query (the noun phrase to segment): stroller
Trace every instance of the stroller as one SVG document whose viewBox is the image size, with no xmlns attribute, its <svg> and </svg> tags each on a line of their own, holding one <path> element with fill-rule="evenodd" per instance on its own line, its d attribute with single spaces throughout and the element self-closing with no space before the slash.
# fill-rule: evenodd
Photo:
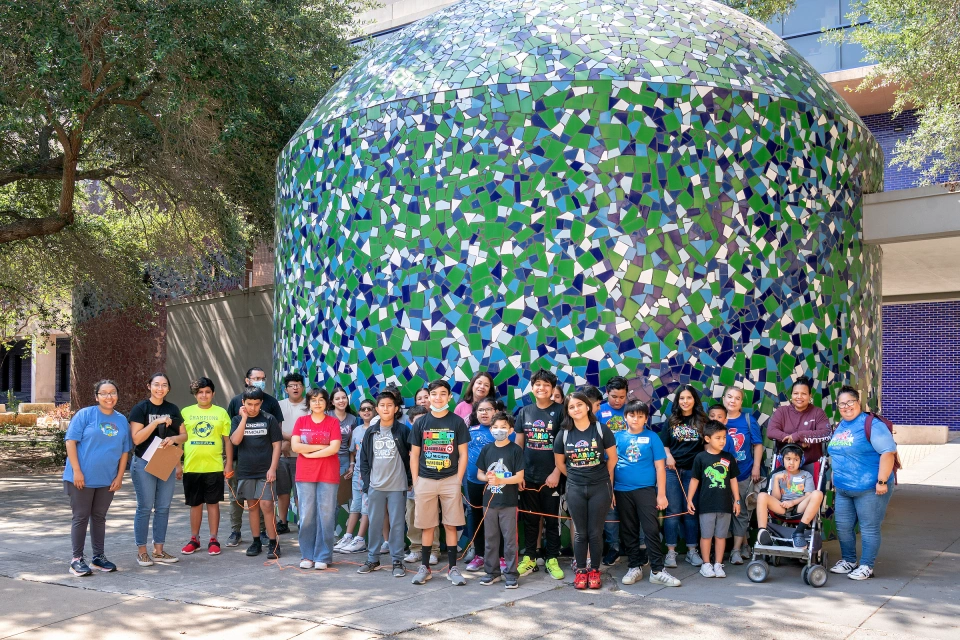
<svg viewBox="0 0 960 640">
<path fill-rule="evenodd" d="M 822 545 L 822 512 L 825 505 L 821 504 L 820 510 L 807 533 L 809 537 L 807 547 L 799 550 L 793 546 L 792 537 L 802 514 L 789 512 L 783 516 L 770 513 L 767 527 L 767 531 L 771 534 L 772 544 L 764 545 L 757 543 L 754 547 L 752 557 L 746 568 L 747 577 L 753 582 L 760 583 L 765 581 L 769 573 L 769 562 L 778 567 L 784 558 L 800 560 L 804 565 L 801 575 L 804 583 L 816 588 L 824 586 L 828 578 L 828 556 Z M 814 464 L 814 473 L 817 490 L 824 491 L 827 475 L 828 459 L 825 455 Z M 775 471 L 770 476 L 767 492 L 771 491 L 774 475 L 783 470 L 782 451 L 776 457 Z M 792 446 L 788 444 L 784 449 Z"/>
</svg>

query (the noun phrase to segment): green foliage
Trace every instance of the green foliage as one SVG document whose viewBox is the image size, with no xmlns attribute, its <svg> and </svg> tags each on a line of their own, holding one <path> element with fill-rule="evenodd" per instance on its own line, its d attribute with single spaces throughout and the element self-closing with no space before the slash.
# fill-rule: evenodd
<svg viewBox="0 0 960 640">
<path fill-rule="evenodd" d="M 13 413 L 15 417 L 19 415 L 19 408 L 21 404 L 21 400 L 16 397 L 12 389 L 7 391 L 6 404 L 7 411 Z"/>
<path fill-rule="evenodd" d="M 796 3 L 796 0 L 719 0 L 724 4 L 736 9 L 750 16 L 763 23 L 765 23 L 775 16 L 789 13 Z"/>
<path fill-rule="evenodd" d="M 60 467 L 66 464 L 67 457 L 66 442 L 66 430 L 58 429 L 51 433 L 53 439 L 52 444 L 53 462 L 53 466 Z"/>
</svg>

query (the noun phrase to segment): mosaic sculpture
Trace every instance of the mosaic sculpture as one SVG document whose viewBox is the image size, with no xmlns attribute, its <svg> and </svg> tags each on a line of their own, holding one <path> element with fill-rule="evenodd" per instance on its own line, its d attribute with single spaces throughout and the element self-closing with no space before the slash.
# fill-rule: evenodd
<svg viewBox="0 0 960 640">
<path fill-rule="evenodd" d="M 746 388 L 746 403 L 761 418 L 786 399 L 791 378 L 812 373 L 821 393 L 840 379 L 858 382 L 871 398 L 878 396 L 880 340 L 880 250 L 860 243 L 862 195 L 882 188 L 882 152 L 858 117 L 809 64 L 767 28 L 731 9 L 711 1 L 461 0 L 377 45 L 339 80 L 289 142 L 279 158 L 275 327 L 277 376 L 296 368 L 316 384 L 345 386 L 355 402 L 387 382 L 399 385 L 409 397 L 430 378 L 442 377 L 462 385 L 479 368 L 495 371 L 498 388 L 512 407 L 529 400 L 529 376 L 542 366 L 557 371 L 563 385 L 603 384 L 614 374 L 628 377 L 636 395 L 660 406 L 680 382 L 689 382 L 717 396 L 719 385 L 735 383 Z"/>
</svg>

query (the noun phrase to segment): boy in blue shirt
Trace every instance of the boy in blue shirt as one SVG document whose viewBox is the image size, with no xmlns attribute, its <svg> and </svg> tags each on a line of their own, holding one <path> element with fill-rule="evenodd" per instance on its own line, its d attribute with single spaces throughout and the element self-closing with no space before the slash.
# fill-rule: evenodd
<svg viewBox="0 0 960 640">
<path fill-rule="evenodd" d="M 649 414 L 647 406 L 639 400 L 632 400 L 624 409 L 627 429 L 615 433 L 618 458 L 614 473 L 614 501 L 620 516 L 620 543 L 628 558 L 628 570 L 622 581 L 626 585 L 633 584 L 642 578 L 642 566 L 649 556 L 652 571 L 649 579 L 651 583 L 674 587 L 680 586 L 682 582 L 665 571 L 663 549 L 659 526 L 658 511 L 667 508 L 666 485 L 665 450 L 659 437 L 645 429 Z M 649 542 L 645 550 L 640 546 L 643 539 Z"/>
<path fill-rule="evenodd" d="M 625 429 L 624 407 L 626 403 L 628 392 L 628 383 L 625 377 L 613 376 L 606 385 L 607 402 L 603 403 L 596 411 L 597 418 L 601 425 L 606 427 L 615 434 Z M 608 513 L 604 527 L 604 539 L 607 549 L 603 559 L 603 565 L 612 565 L 616 563 L 620 553 L 619 515 L 615 506 Z M 643 533 L 640 540 L 643 545 Z"/>
</svg>

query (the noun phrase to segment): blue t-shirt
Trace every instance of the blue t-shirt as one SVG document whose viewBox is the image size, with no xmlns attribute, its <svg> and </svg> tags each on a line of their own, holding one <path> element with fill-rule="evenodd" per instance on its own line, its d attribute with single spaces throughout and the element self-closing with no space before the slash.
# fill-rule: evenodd
<svg viewBox="0 0 960 640">
<path fill-rule="evenodd" d="M 469 426 L 470 441 L 468 445 L 468 471 L 465 475 L 466 480 L 476 484 L 487 484 L 478 480 L 475 473 L 477 461 L 483 449 L 487 444 L 496 442 L 490 431 L 490 426 L 479 425 Z M 515 441 L 515 432 L 511 432 L 508 439 L 512 442 Z"/>
<path fill-rule="evenodd" d="M 80 409 L 71 420 L 64 439 L 77 441 L 78 458 L 86 487 L 95 488 L 109 487 L 118 474 L 120 456 L 133 448 L 132 436 L 128 421 L 123 415 L 116 411 L 109 415 L 104 414 L 97 405 Z M 73 482 L 74 478 L 73 466 L 67 460 L 62 480 Z"/>
<path fill-rule="evenodd" d="M 611 408 L 608 403 L 603 403 L 600 408 L 597 414 L 597 418 L 601 425 L 606 427 L 611 431 L 615 433 L 626 430 L 627 426 L 624 418 L 623 407 L 616 409 Z"/>
<path fill-rule="evenodd" d="M 866 491 L 874 488 L 877 484 L 881 454 L 896 451 L 896 444 L 888 428 L 879 419 L 873 419 L 871 427 L 871 442 L 867 441 L 864 428 L 867 414 L 862 413 L 852 421 L 840 421 L 828 446 L 835 488 L 851 491 Z M 892 472 L 888 481 L 893 479 Z"/>
<path fill-rule="evenodd" d="M 665 460 L 666 456 L 664 447 L 659 437 L 651 431 L 645 429 L 636 435 L 625 430 L 614 433 L 617 446 L 618 458 L 614 473 L 614 490 L 619 491 L 629 491 L 640 488 L 651 487 L 656 487 L 656 473 L 655 460 Z"/>
<path fill-rule="evenodd" d="M 746 413 L 741 413 L 740 417 L 727 419 L 727 437 L 726 444 L 723 450 L 736 456 L 737 464 L 741 473 L 736 480 L 742 481 L 751 476 L 754 462 L 753 449 L 755 445 L 763 443 L 762 433 L 758 423 Z"/>
</svg>

